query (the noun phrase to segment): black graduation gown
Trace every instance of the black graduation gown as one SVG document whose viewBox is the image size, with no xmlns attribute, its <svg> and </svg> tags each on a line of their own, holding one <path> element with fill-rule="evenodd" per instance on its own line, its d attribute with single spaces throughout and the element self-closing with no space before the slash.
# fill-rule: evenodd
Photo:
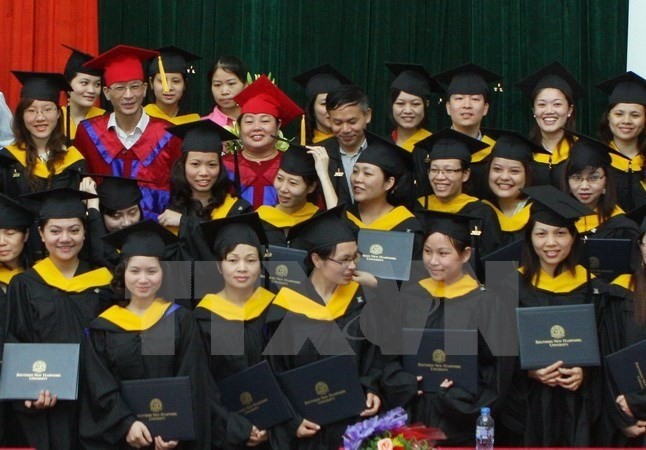
<svg viewBox="0 0 646 450">
<path fill-rule="evenodd" d="M 493 139 L 485 135 L 483 135 L 481 139 L 482 142 L 487 144 L 489 146 L 471 155 L 472 157 L 470 167 L 471 174 L 467 183 L 467 187 L 466 191 L 471 195 L 478 198 L 485 198 L 487 193 L 489 192 L 488 181 L 488 173 L 487 168 L 491 158 L 490 154 L 495 143 Z"/>
<path fill-rule="evenodd" d="M 112 306 L 90 324 L 88 342 L 84 356 L 87 368 L 80 426 L 81 439 L 86 449 L 100 449 L 131 448 L 124 439 L 136 419 L 120 394 L 120 381 L 168 377 L 188 376 L 190 381 L 196 437 L 195 441 L 181 442 L 179 448 L 210 449 L 210 431 L 208 399 L 215 394 L 209 381 L 207 358 L 198 328 L 191 312 L 176 304 L 157 299 L 141 318 L 121 306 Z"/>
<path fill-rule="evenodd" d="M 569 156 L 571 145 L 567 139 L 563 137 L 552 154 L 538 153 L 533 154 L 534 159 L 531 167 L 533 179 L 532 185 L 536 186 L 545 185 L 552 185 L 560 190 L 561 182 L 566 163 Z"/>
<path fill-rule="evenodd" d="M 283 336 L 284 342 L 276 333 L 280 325 L 287 320 L 297 331 L 305 332 L 325 348 L 338 350 L 342 346 L 354 352 L 357 370 L 361 383 L 366 391 L 378 393 L 377 384 L 380 378 L 383 364 L 378 348 L 365 338 L 361 328 L 359 319 L 365 302 L 365 297 L 362 290 L 357 283 L 352 282 L 345 286 L 338 286 L 333 297 L 328 302 L 327 307 L 310 283 L 302 284 L 302 294 L 283 287 L 276 297 L 267 316 L 267 322 L 271 339 L 266 350 L 267 358 L 275 372 L 279 373 L 327 358 L 330 355 L 321 355 L 312 342 L 312 338 L 307 339 L 294 355 L 287 355 L 274 349 L 293 348 L 294 342 L 293 335 Z M 338 449 L 342 444 L 342 435 L 348 425 L 353 424 L 362 419 L 358 416 L 322 427 L 312 438 L 296 439 L 296 430 L 304 418 L 295 412 L 294 418 L 285 424 L 275 427 L 275 437 L 281 449 Z M 300 302 L 285 302 L 286 298 L 299 298 Z M 327 320 L 307 317 L 307 313 L 316 317 L 328 316 Z M 331 313 L 337 305 L 340 315 Z M 286 303 L 298 310 L 286 309 Z M 331 328 L 339 331 L 335 333 L 330 333 Z M 329 313 L 320 312 L 324 307 Z M 340 329 L 344 333 L 339 336 Z"/>
<path fill-rule="evenodd" d="M 265 319 L 274 294 L 262 288 L 258 288 L 247 302 L 244 309 L 230 303 L 216 294 L 207 294 L 197 306 L 193 313 L 198 323 L 209 358 L 209 368 L 214 381 L 217 382 L 264 361 L 262 352 L 267 342 L 265 330 Z M 213 442 L 224 440 L 220 446 L 229 450 L 249 448 L 245 445 L 249 438 L 253 424 L 245 417 L 236 413 L 228 413 L 226 417 L 226 430 L 212 429 Z M 268 441 L 255 449 L 267 449 L 272 448 Z M 236 347 L 238 343 L 243 343 L 243 348 Z"/>
<path fill-rule="evenodd" d="M 57 270 L 48 257 L 24 272 L 13 277 L 8 287 L 7 342 L 30 343 L 80 343 L 82 352 L 84 345 L 84 331 L 91 321 L 96 317 L 109 305 L 111 293 L 109 285 L 112 276 L 106 268 L 91 270 L 88 263 L 81 261 L 73 278 L 68 280 Z M 16 415 L 28 437 L 29 445 L 39 449 L 74 449 L 79 447 L 78 436 L 78 401 L 59 401 L 54 408 L 43 410 L 26 409 L 22 402 L 13 402 Z M 83 380 L 84 364 L 81 358 L 79 379 Z M 81 381 L 79 391 L 83 388 Z"/>
<path fill-rule="evenodd" d="M 317 143 L 325 148 L 329 156 L 328 174 L 338 197 L 338 204 L 344 204 L 349 205 L 353 203 L 353 199 L 351 193 L 348 181 L 350 175 L 345 173 L 344 167 L 342 162 L 339 143 L 337 137 L 333 137 Z"/>
<path fill-rule="evenodd" d="M 483 202 L 491 207 L 497 217 L 501 232 L 501 246 L 505 246 L 517 241 L 523 239 L 525 227 L 529 220 L 530 214 L 531 203 L 526 203 L 525 206 L 512 217 L 507 217 L 494 203 L 484 199 Z"/>
<path fill-rule="evenodd" d="M 289 247 L 287 231 L 294 226 L 310 218 L 319 213 L 319 207 L 309 202 L 308 201 L 300 210 L 292 214 L 288 214 L 281 211 L 275 207 L 264 205 L 258 208 L 257 211 L 262 222 L 263 229 L 267 237 L 269 244 L 284 247 Z"/>
<path fill-rule="evenodd" d="M 629 160 L 617 155 L 610 153 L 611 159 L 610 171 L 613 173 L 613 177 L 615 181 L 617 194 L 617 204 L 625 211 L 630 211 L 639 206 L 639 195 L 634 194 L 643 189 L 640 182 L 642 178 L 642 172 L 644 168 L 644 156 L 639 154 Z M 614 149 L 619 151 L 613 140 L 607 144 Z"/>
<path fill-rule="evenodd" d="M 418 383 L 414 374 L 404 371 L 400 357 L 394 358 L 385 366 L 382 381 L 382 388 L 389 408 L 400 406 L 407 408 L 412 422 L 422 422 L 426 425 L 440 428 L 447 436 L 446 445 L 474 446 L 474 424 L 480 413 L 480 407 L 491 406 L 494 416 L 510 381 L 506 372 L 510 361 L 495 357 L 492 351 L 498 344 L 490 338 L 491 348 L 484 336 L 478 332 L 478 391 L 475 395 L 457 387 L 439 388 L 437 392 L 427 392 L 417 397 Z M 505 324 L 514 317 L 510 308 L 505 309 L 497 297 L 487 292 L 469 275 L 464 275 L 462 279 L 448 287 L 429 278 L 404 285 L 398 299 L 401 312 L 397 316 L 402 319 L 400 328 L 433 329 L 475 329 L 484 330 L 484 335 L 490 335 L 486 330 L 503 331 L 496 324 Z M 509 332 L 514 333 L 511 326 Z"/>
</svg>

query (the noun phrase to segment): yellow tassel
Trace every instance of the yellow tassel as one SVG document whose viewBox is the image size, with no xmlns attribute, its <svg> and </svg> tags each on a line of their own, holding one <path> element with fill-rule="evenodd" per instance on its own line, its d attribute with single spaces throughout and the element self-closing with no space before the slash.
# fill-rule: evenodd
<svg viewBox="0 0 646 450">
<path fill-rule="evenodd" d="M 305 115 L 302 115 L 301 121 L 300 138 L 300 145 L 306 145 L 306 122 Z"/>
<path fill-rule="evenodd" d="M 163 66 L 162 59 L 161 55 L 158 55 L 158 64 L 161 81 L 164 94 L 169 92 L 169 88 L 168 83 L 166 78 L 166 74 Z"/>
</svg>

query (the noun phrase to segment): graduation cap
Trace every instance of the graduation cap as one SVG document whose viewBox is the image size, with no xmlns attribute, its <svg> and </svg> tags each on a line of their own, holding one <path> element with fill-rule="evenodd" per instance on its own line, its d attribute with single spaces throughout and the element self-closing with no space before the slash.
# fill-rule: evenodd
<svg viewBox="0 0 646 450">
<path fill-rule="evenodd" d="M 423 66 L 418 64 L 398 63 L 391 63 L 389 62 L 385 64 L 396 77 L 391 84 L 391 89 L 396 89 L 424 98 L 428 98 L 432 92 L 442 93 L 444 90 L 438 82 L 433 79 L 431 75 Z"/>
<path fill-rule="evenodd" d="M 375 165 L 388 172 L 400 176 L 407 172 L 412 172 L 414 169 L 414 163 L 412 153 L 387 140 L 368 130 L 364 130 L 368 145 L 366 149 L 362 152 L 356 162 L 359 163 L 367 163 Z"/>
<path fill-rule="evenodd" d="M 520 81 L 516 84 L 526 96 L 533 99 L 540 90 L 547 88 L 554 88 L 561 91 L 574 101 L 583 96 L 585 90 L 581 84 L 570 74 L 565 67 L 558 62 L 553 62 L 547 66 L 528 76 Z"/>
<path fill-rule="evenodd" d="M 167 246 L 178 241 L 176 236 L 157 222 L 147 219 L 109 234 L 102 237 L 106 242 L 115 248 L 121 250 L 121 254 L 125 257 L 138 256 L 155 256 L 160 258 L 165 257 Z"/>
<path fill-rule="evenodd" d="M 158 55 L 158 51 L 153 51 L 137 47 L 122 45 L 118 45 L 87 62 L 83 66 L 89 68 L 104 70 L 104 75 L 105 85 L 109 87 L 115 83 L 136 80 L 144 81 L 145 79 L 142 63 L 145 61 Z"/>
<path fill-rule="evenodd" d="M 549 225 L 559 227 L 567 227 L 572 225 L 579 218 L 583 216 L 594 214 L 593 210 L 585 206 L 575 199 L 551 185 L 540 186 L 521 188 L 521 192 L 532 198 L 533 202 L 531 206 L 531 216 L 537 221 Z"/>
<path fill-rule="evenodd" d="M 626 217 L 634 221 L 635 223 L 640 225 L 640 233 L 646 233 L 646 202 L 642 205 L 637 207 L 626 213 Z"/>
<path fill-rule="evenodd" d="M 494 251 L 489 253 L 481 258 L 482 263 L 500 261 L 514 261 L 521 262 L 522 251 L 524 243 L 524 239 L 520 239 L 502 247 Z"/>
<path fill-rule="evenodd" d="M 230 247 L 234 247 L 239 244 L 246 244 L 258 248 L 261 255 L 260 249 L 261 245 L 266 245 L 268 241 L 258 214 L 254 212 L 249 214 L 244 214 L 206 222 L 199 225 L 210 248 L 213 250 L 215 255 L 219 257 L 226 248 Z"/>
<path fill-rule="evenodd" d="M 0 194 L 0 229 L 9 229 L 13 228 L 18 229 L 28 229 L 34 221 L 34 214 L 29 210 L 13 199 L 3 194 Z"/>
<path fill-rule="evenodd" d="M 478 65 L 472 63 L 468 63 L 433 76 L 433 78 L 439 82 L 448 85 L 446 91 L 449 96 L 456 94 L 479 95 L 488 95 L 489 91 L 488 84 L 501 80 L 503 77 Z"/>
<path fill-rule="evenodd" d="M 471 161 L 471 154 L 488 147 L 488 144 L 449 128 L 446 128 L 418 142 L 415 146 L 425 149 L 428 154 L 426 160 L 429 162 L 440 159 L 457 159 L 463 161 L 468 165 Z"/>
<path fill-rule="evenodd" d="M 208 153 L 222 153 L 222 142 L 239 138 L 221 126 L 210 120 L 199 120 L 183 124 L 170 127 L 166 130 L 182 140 L 182 152 L 194 151 Z"/>
<path fill-rule="evenodd" d="M 262 75 L 234 97 L 234 101 L 240 105 L 241 109 L 241 115 L 248 113 L 257 114 L 269 114 L 281 120 L 281 125 L 284 126 L 305 112 L 282 91 L 270 81 L 266 75 Z"/>
<path fill-rule="evenodd" d="M 317 175 L 315 165 L 315 161 L 312 155 L 308 153 L 308 148 L 303 146 L 290 144 L 286 151 L 283 152 L 282 158 L 280 164 L 280 169 L 289 174 L 305 177 L 316 177 Z"/>
<path fill-rule="evenodd" d="M 29 98 L 44 101 L 50 101 L 58 104 L 61 91 L 71 91 L 72 88 L 62 74 L 58 73 L 37 72 L 13 71 L 12 72 L 22 85 L 20 96 L 23 98 Z"/>
<path fill-rule="evenodd" d="M 185 74 L 189 73 L 194 73 L 194 70 L 191 72 L 192 66 L 188 63 L 202 59 L 200 56 L 175 46 L 167 46 L 157 49 L 159 55 L 151 60 L 150 59 L 148 74 L 151 77 L 158 73 L 162 72 L 162 70 L 167 73 L 181 73 Z M 162 64 L 159 64 L 160 60 Z"/>
<path fill-rule="evenodd" d="M 609 95 L 609 104 L 624 103 L 630 103 L 646 105 L 646 80 L 632 71 L 628 72 L 598 84 L 597 87 Z"/>
<path fill-rule="evenodd" d="M 420 210 L 418 216 L 426 235 L 438 232 L 445 235 L 462 242 L 471 242 L 471 236 L 477 235 L 477 231 L 473 225 L 474 222 L 479 223 L 481 219 L 474 217 L 465 215 L 442 212 L 438 211 Z"/>
<path fill-rule="evenodd" d="M 102 76 L 102 70 L 88 68 L 82 66 L 87 62 L 95 58 L 94 56 L 83 52 L 68 45 L 62 44 L 62 46 L 72 51 L 72 53 L 68 59 L 64 70 L 66 74 L 69 73 L 82 73 L 94 76 Z"/>
<path fill-rule="evenodd" d="M 294 76 L 292 80 L 305 88 L 307 97 L 310 98 L 322 93 L 327 93 L 340 86 L 346 84 L 355 84 L 339 71 L 329 64 L 324 64 Z"/>
<path fill-rule="evenodd" d="M 340 205 L 335 207 L 314 216 L 309 219 L 298 224 L 291 228 L 289 234 L 290 240 L 298 240 L 300 248 L 310 251 L 346 242 L 356 242 L 355 235 L 342 219 L 342 215 L 344 212 L 344 206 Z"/>
<path fill-rule="evenodd" d="M 482 129 L 482 132 L 496 141 L 492 149 L 491 158 L 496 157 L 528 163 L 533 162 L 533 153 L 550 153 L 541 146 L 535 143 L 523 135 L 515 131 L 490 128 Z"/>
<path fill-rule="evenodd" d="M 566 132 L 577 138 L 571 148 L 567 167 L 575 172 L 583 171 L 587 167 L 609 167 L 611 164 L 611 154 L 615 155 L 624 159 L 630 160 L 630 158 L 602 142 L 598 140 L 582 134 L 568 130 Z"/>
<path fill-rule="evenodd" d="M 97 198 L 97 195 L 70 188 L 57 188 L 38 192 L 20 195 L 22 198 L 39 201 L 40 202 L 39 219 L 52 219 L 83 218 L 86 216 L 86 207 L 82 200 Z"/>
<path fill-rule="evenodd" d="M 126 209 L 139 204 L 143 197 L 139 187 L 138 182 L 142 180 L 117 176 L 89 173 L 85 173 L 80 176 L 98 177 L 102 178 L 102 182 L 97 184 L 96 189 L 100 204 L 104 207 L 116 211 Z"/>
</svg>

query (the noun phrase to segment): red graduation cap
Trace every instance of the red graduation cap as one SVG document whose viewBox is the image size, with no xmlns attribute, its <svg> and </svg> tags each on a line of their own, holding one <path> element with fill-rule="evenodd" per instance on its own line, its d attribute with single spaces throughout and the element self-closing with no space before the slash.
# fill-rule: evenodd
<svg viewBox="0 0 646 450">
<path fill-rule="evenodd" d="M 300 115 L 304 114 L 304 111 L 282 91 L 270 81 L 266 75 L 262 75 L 236 96 L 233 98 L 241 107 L 241 115 L 246 113 L 259 114 L 269 114 L 281 120 L 283 127 Z"/>
<path fill-rule="evenodd" d="M 159 52 L 136 47 L 122 45 L 118 45 L 82 65 L 85 67 L 104 70 L 105 85 L 110 86 L 115 83 L 136 80 L 145 80 L 144 72 L 142 63 L 150 58 L 158 56 Z"/>
</svg>

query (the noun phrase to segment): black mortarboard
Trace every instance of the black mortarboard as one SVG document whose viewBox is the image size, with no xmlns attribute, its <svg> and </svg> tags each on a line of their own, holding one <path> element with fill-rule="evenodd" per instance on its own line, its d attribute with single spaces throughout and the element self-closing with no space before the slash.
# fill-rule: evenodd
<svg viewBox="0 0 646 450">
<path fill-rule="evenodd" d="M 18 71 L 12 71 L 15 77 L 19 80 L 22 85 L 20 96 L 23 98 L 29 98 L 44 101 L 50 101 L 58 104 L 61 90 L 67 92 L 73 90 L 61 73 L 32 72 Z"/>
<path fill-rule="evenodd" d="M 646 105 L 646 80 L 632 71 L 628 72 L 598 84 L 597 87 L 603 91 L 609 96 L 608 100 L 609 104 L 624 103 L 630 103 Z"/>
<path fill-rule="evenodd" d="M 152 77 L 156 74 L 160 72 L 159 61 L 159 57 L 161 57 L 163 68 L 165 73 L 180 73 L 184 74 L 191 73 L 195 73 L 191 69 L 192 66 L 188 63 L 201 59 L 201 57 L 178 47 L 174 46 L 168 46 L 157 49 L 159 56 L 151 59 L 149 65 L 148 76 Z"/>
<path fill-rule="evenodd" d="M 15 228 L 18 229 L 24 229 L 29 228 L 34 221 L 34 214 L 29 210 L 13 199 L 3 194 L 0 194 L 0 228 L 5 229 Z"/>
<path fill-rule="evenodd" d="M 416 146 L 426 150 L 428 157 L 426 158 L 429 162 L 434 160 L 443 159 L 458 159 L 470 165 L 472 154 L 487 147 L 488 144 L 449 128 L 446 128 L 418 142 Z"/>
<path fill-rule="evenodd" d="M 572 170 L 576 173 L 582 171 L 587 167 L 609 167 L 611 164 L 611 154 L 612 154 L 630 161 L 630 158 L 602 142 L 598 140 L 585 135 L 568 130 L 567 133 L 576 136 L 577 140 L 572 144 L 568 161 L 568 168 Z"/>
<path fill-rule="evenodd" d="M 535 143 L 523 135 L 515 131 L 509 130 L 488 128 L 482 129 L 482 133 L 496 140 L 489 157 L 496 157 L 529 163 L 533 162 L 533 153 L 550 153 L 541 146 Z"/>
<path fill-rule="evenodd" d="M 244 214 L 205 222 L 200 225 L 206 240 L 215 255 L 219 257 L 224 249 L 241 244 L 246 244 L 259 248 L 259 254 L 261 245 L 266 245 L 268 241 L 258 214 L 254 212 L 249 214 Z"/>
<path fill-rule="evenodd" d="M 70 188 L 58 188 L 54 189 L 21 195 L 21 197 L 32 200 L 40 201 L 40 208 L 38 216 L 39 219 L 85 218 L 86 214 L 86 206 L 82 201 L 93 198 L 97 198 L 97 195 Z"/>
<path fill-rule="evenodd" d="M 640 225 L 640 233 L 646 233 L 646 202 L 644 204 L 633 209 L 626 213 L 626 217 L 632 220 L 637 224 Z"/>
<path fill-rule="evenodd" d="M 305 88 L 307 97 L 310 98 L 322 93 L 327 93 L 342 85 L 355 83 L 329 64 L 325 64 L 293 76 L 292 80 Z"/>
<path fill-rule="evenodd" d="M 99 69 L 95 69 L 91 68 L 83 67 L 83 64 L 95 58 L 94 56 L 83 52 L 67 45 L 61 44 L 66 48 L 72 51 L 72 53 L 69 57 L 66 64 L 65 69 L 65 73 L 81 73 L 88 74 L 94 76 L 101 76 L 103 72 Z"/>
<path fill-rule="evenodd" d="M 311 218 L 296 225 L 290 229 L 289 235 L 291 240 L 298 240 L 300 248 L 310 251 L 346 242 L 355 242 L 356 238 L 352 231 L 345 223 L 341 217 L 344 212 L 344 205 L 338 206 L 316 215 Z"/>
<path fill-rule="evenodd" d="M 104 240 L 115 248 L 120 250 L 123 257 L 140 256 L 155 256 L 161 258 L 165 257 L 167 246 L 179 240 L 175 235 L 157 222 L 147 219 L 109 234 L 102 237 Z"/>
<path fill-rule="evenodd" d="M 317 175 L 314 158 L 308 151 L 306 147 L 298 145 L 290 144 L 287 150 L 283 152 L 282 158 L 280 164 L 280 169 L 291 175 L 296 175 L 304 177 L 316 177 Z"/>
<path fill-rule="evenodd" d="M 234 134 L 210 120 L 199 120 L 179 125 L 168 127 L 167 131 L 183 140 L 182 143 L 182 151 L 187 152 L 192 151 L 208 153 L 214 152 L 217 153 L 222 153 L 222 142 L 228 140 L 239 139 Z"/>
<path fill-rule="evenodd" d="M 449 96 L 456 94 L 479 95 L 487 95 L 489 92 L 488 84 L 503 79 L 501 76 L 473 63 L 468 63 L 452 69 L 451 69 L 436 75 L 433 78 L 439 82 L 448 85 L 446 91 Z"/>
<path fill-rule="evenodd" d="M 86 176 L 103 179 L 97 186 L 96 190 L 99 198 L 100 203 L 103 207 L 116 211 L 126 209 L 138 204 L 142 199 L 142 194 L 138 184 L 139 180 L 131 178 L 90 173 L 81 175 Z"/>
<path fill-rule="evenodd" d="M 523 79 L 516 84 L 527 97 L 533 99 L 540 90 L 547 88 L 554 88 L 561 91 L 574 101 L 581 97 L 586 92 L 583 87 L 567 70 L 564 66 L 557 62 L 554 62 L 550 64 Z"/>
<path fill-rule="evenodd" d="M 533 187 L 521 188 L 522 192 L 533 199 L 531 207 L 531 216 L 538 222 L 557 227 L 566 227 L 570 226 L 579 218 L 583 216 L 594 214 L 594 211 L 580 203 L 580 202 L 551 185 L 542 185 Z"/>
<path fill-rule="evenodd" d="M 438 232 L 462 242 L 470 243 L 472 231 L 474 230 L 473 224 L 480 222 L 479 218 L 459 214 L 455 214 L 437 211 L 421 210 L 418 216 L 426 235 L 436 232 Z"/>
<path fill-rule="evenodd" d="M 428 98 L 432 92 L 436 92 L 440 93 L 444 92 L 443 88 L 432 78 L 430 74 L 423 66 L 418 64 L 396 63 L 385 63 L 389 69 L 396 77 L 391 84 L 391 89 L 396 89 L 424 98 Z"/>
<path fill-rule="evenodd" d="M 412 172 L 414 168 L 412 153 L 387 140 L 368 130 L 364 130 L 368 145 L 366 149 L 362 152 L 356 162 L 373 164 L 390 173 L 399 176 L 407 172 Z"/>
</svg>

